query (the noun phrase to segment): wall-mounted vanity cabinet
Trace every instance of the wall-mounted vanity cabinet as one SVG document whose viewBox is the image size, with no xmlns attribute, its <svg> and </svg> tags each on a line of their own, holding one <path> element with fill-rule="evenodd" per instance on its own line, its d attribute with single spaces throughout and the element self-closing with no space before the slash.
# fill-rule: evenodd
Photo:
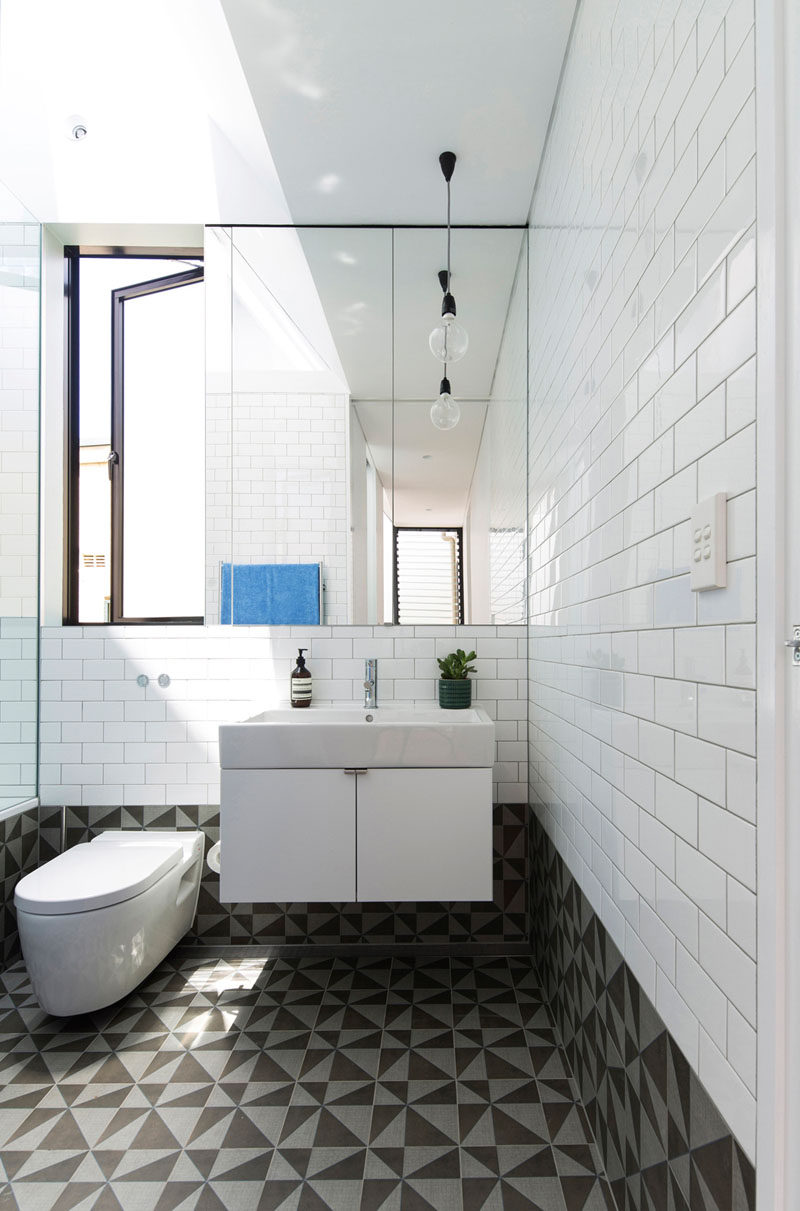
<svg viewBox="0 0 800 1211">
<path fill-rule="evenodd" d="M 357 773 L 342 769 L 223 769 L 221 783 L 221 864 L 220 897 L 223 902 L 487 901 L 492 900 L 492 769 L 488 768 L 367 768 Z"/>
</svg>

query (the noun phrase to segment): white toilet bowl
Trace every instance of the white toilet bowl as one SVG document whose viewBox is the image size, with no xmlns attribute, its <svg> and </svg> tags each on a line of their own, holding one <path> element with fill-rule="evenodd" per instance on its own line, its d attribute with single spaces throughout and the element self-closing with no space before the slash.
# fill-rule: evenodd
<svg viewBox="0 0 800 1211">
<path fill-rule="evenodd" d="M 202 865 L 203 835 L 200 831 L 150 832 L 131 831 L 102 833 L 89 844 L 78 844 L 20 880 L 14 893 L 21 947 L 36 998 L 43 1009 L 59 1017 L 85 1013 L 108 1006 L 134 989 L 157 965 L 190 928 L 196 910 Z"/>
</svg>

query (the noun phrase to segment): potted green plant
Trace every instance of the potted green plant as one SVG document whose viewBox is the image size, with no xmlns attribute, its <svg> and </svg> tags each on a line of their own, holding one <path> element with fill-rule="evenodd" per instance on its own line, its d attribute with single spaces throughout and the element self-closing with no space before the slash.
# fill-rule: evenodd
<svg viewBox="0 0 800 1211">
<path fill-rule="evenodd" d="M 470 706 L 472 684 L 467 675 L 475 671 L 475 667 L 469 663 L 477 657 L 475 651 L 467 653 L 460 648 L 437 661 L 441 671 L 438 686 L 440 707 L 448 709 L 465 709 Z"/>
</svg>

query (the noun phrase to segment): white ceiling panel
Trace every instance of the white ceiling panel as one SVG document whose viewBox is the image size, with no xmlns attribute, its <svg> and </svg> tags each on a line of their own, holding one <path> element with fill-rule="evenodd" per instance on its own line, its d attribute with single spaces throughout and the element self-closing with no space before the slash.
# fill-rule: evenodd
<svg viewBox="0 0 800 1211">
<path fill-rule="evenodd" d="M 453 223 L 525 223 L 575 7 L 573 0 L 330 0 L 223 0 L 223 6 L 294 222 L 362 222 L 432 223 L 444 218 L 445 190 L 437 158 L 442 150 L 453 150 L 459 158 L 452 184 Z"/>
</svg>

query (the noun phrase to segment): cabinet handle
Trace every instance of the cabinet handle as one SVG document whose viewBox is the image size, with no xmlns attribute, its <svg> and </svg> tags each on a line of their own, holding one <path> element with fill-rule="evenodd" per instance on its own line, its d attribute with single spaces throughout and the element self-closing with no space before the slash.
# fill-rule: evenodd
<svg viewBox="0 0 800 1211">
<path fill-rule="evenodd" d="M 369 771 L 365 768 L 347 768 L 342 771 L 348 775 L 358 775 L 365 774 Z"/>
</svg>

